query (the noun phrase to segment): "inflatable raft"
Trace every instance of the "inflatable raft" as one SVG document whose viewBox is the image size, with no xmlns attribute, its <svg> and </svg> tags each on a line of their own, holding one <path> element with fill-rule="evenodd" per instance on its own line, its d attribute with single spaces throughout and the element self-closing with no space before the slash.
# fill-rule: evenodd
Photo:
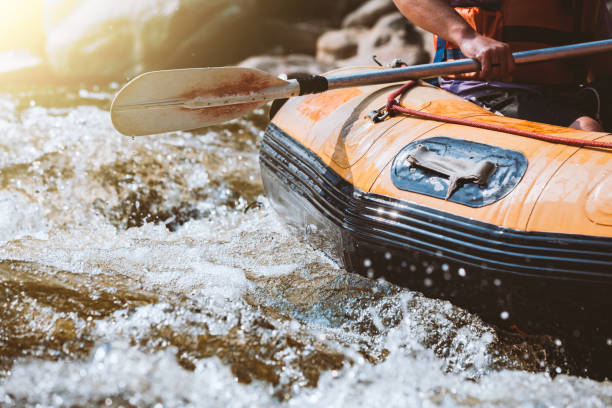
<svg viewBox="0 0 612 408">
<path fill-rule="evenodd" d="M 518 326 L 523 332 L 563 332 L 577 337 L 596 331 L 605 342 L 610 341 L 612 304 L 612 150 L 568 146 L 500 132 L 400 115 L 373 122 L 371 113 L 385 105 L 388 96 L 399 84 L 344 89 L 290 99 L 275 113 L 262 141 L 260 160 L 265 191 L 277 213 L 313 245 L 321 249 L 348 270 L 373 278 L 382 278 L 433 297 L 445 298 L 498 324 Z M 498 116 L 458 97 L 421 82 L 402 96 L 401 104 L 412 109 L 545 134 L 587 140 L 612 141 L 611 134 L 580 131 Z M 342 74 L 360 71 L 354 68 L 335 71 Z"/>
</svg>

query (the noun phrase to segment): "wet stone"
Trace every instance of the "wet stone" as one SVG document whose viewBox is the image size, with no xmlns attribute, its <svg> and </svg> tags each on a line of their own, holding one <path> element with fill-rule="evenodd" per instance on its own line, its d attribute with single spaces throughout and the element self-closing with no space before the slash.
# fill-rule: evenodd
<svg viewBox="0 0 612 408">
<path fill-rule="evenodd" d="M 155 302 L 156 298 L 151 295 L 119 291 L 112 293 L 89 286 L 84 282 L 78 282 L 78 278 L 70 273 L 34 263 L 11 261 L 1 261 L 0 266 L 0 292 L 3 296 L 0 311 L 0 374 L 8 372 L 15 359 L 33 356 L 40 358 L 83 358 L 90 352 L 96 338 L 90 334 L 95 321 L 109 316 L 117 310 Z"/>
</svg>

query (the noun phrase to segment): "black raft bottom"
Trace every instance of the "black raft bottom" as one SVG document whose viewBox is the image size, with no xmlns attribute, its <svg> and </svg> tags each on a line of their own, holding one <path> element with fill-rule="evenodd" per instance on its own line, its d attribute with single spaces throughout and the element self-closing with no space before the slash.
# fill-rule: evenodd
<svg viewBox="0 0 612 408">
<path fill-rule="evenodd" d="M 431 246 L 419 236 L 421 230 L 399 234 L 395 240 L 387 233 L 395 227 L 384 215 L 368 214 L 375 205 L 367 202 L 373 195 L 355 190 L 324 165 L 310 152 L 287 136 L 269 128 L 263 141 L 260 159 L 265 191 L 275 210 L 311 244 L 325 252 L 348 270 L 374 279 L 383 278 L 397 285 L 421 292 L 428 297 L 445 299 L 478 315 L 486 321 L 511 332 L 533 335 L 546 334 L 558 337 L 571 360 L 571 374 L 584 375 L 597 379 L 612 378 L 612 328 L 610 316 L 612 312 L 612 282 L 605 273 L 606 265 L 610 266 L 608 248 L 612 249 L 612 240 L 590 244 L 585 251 L 600 249 L 602 261 L 581 275 L 576 262 L 566 274 L 575 279 L 560 279 L 555 277 L 556 270 L 566 271 L 564 262 L 553 268 L 540 268 L 536 265 L 516 272 L 502 265 L 500 260 L 493 257 L 477 262 L 468 256 L 462 260 L 456 250 L 464 250 L 461 244 L 454 246 Z M 431 213 L 423 228 L 443 222 L 437 213 Z M 416 223 L 420 215 L 416 210 L 403 221 L 407 223 Z M 554 237 L 553 246 L 564 237 Z M 375 202 L 383 205 L 382 201 L 374 197 Z M 432 233 L 432 242 L 439 237 Z"/>
</svg>

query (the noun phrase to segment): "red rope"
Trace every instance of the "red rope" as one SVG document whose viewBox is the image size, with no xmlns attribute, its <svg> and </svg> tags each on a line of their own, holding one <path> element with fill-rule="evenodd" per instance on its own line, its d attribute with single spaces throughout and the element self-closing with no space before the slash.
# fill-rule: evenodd
<svg viewBox="0 0 612 408">
<path fill-rule="evenodd" d="M 531 131 L 521 130 L 506 126 L 494 124 L 485 123 L 477 121 L 446 116 L 419 111 L 401 106 L 397 99 L 401 95 L 417 83 L 414 81 L 410 81 L 392 93 L 388 98 L 386 107 L 387 113 L 395 112 L 420 118 L 461 125 L 514 134 L 520 136 L 542 140 L 548 142 L 581 147 L 591 147 L 612 149 L 612 142 L 596 141 L 562 137 L 544 134 Z"/>
</svg>

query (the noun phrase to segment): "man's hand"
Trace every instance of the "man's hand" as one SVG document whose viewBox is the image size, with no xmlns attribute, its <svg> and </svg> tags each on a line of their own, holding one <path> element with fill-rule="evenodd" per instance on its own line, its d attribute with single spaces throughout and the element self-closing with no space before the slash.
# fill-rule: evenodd
<svg viewBox="0 0 612 408">
<path fill-rule="evenodd" d="M 514 69 L 514 61 L 508 44 L 485 37 L 475 32 L 469 24 L 453 9 L 448 0 L 393 0 L 403 15 L 419 26 L 459 46 L 461 50 L 466 57 L 477 59 L 481 66 L 480 79 L 502 79 L 512 73 Z"/>
<path fill-rule="evenodd" d="M 496 79 L 500 80 L 510 75 L 514 71 L 515 63 L 509 45 L 505 43 L 471 32 L 462 39 L 458 44 L 461 50 L 466 57 L 477 59 L 481 66 L 481 71 L 479 74 L 479 79 Z"/>
</svg>

